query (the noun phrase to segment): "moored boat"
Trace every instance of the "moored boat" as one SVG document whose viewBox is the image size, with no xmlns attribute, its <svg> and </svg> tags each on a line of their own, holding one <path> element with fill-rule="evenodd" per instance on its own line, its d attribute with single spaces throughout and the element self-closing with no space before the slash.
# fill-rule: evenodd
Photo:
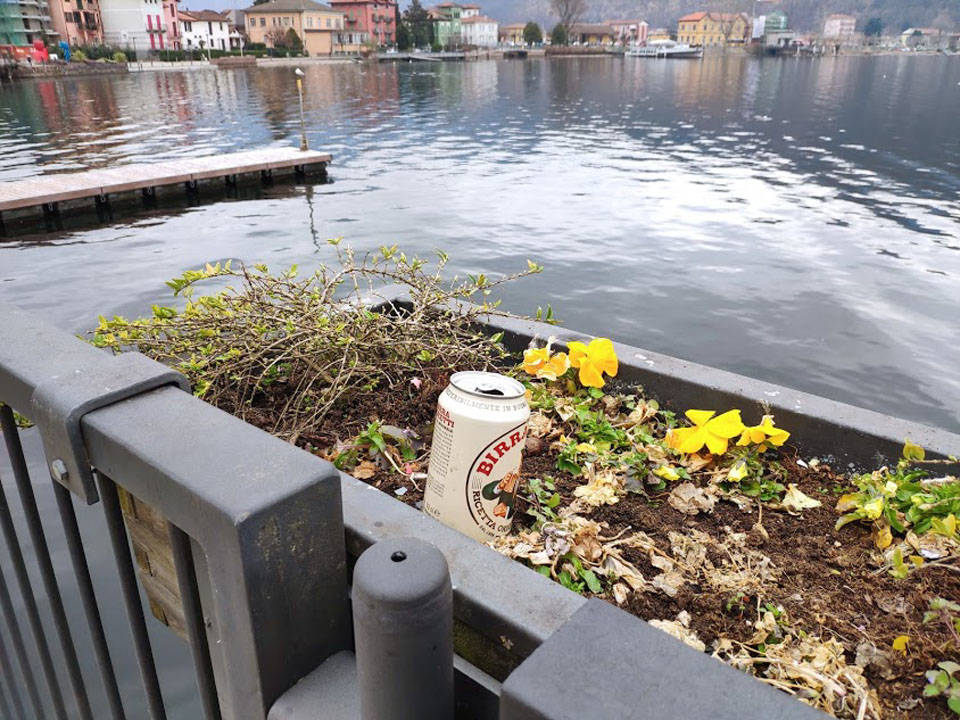
<svg viewBox="0 0 960 720">
<path fill-rule="evenodd" d="M 687 44 L 677 43 L 673 41 L 664 41 L 642 46 L 636 46 L 632 47 L 626 51 L 626 55 L 632 57 L 667 58 L 698 58 L 702 57 L 702 48 L 694 47 Z"/>
</svg>

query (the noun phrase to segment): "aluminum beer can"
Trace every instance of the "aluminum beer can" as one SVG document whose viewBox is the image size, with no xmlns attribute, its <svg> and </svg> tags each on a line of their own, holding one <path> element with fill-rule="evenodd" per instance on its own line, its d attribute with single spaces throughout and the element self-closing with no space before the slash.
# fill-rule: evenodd
<svg viewBox="0 0 960 720">
<path fill-rule="evenodd" d="M 447 525 L 481 542 L 507 534 L 511 528 L 516 494 L 519 488 L 521 458 L 530 411 L 523 385 L 514 379 L 496 373 L 470 371 L 455 373 L 438 401 L 423 507 L 425 512 Z"/>
</svg>

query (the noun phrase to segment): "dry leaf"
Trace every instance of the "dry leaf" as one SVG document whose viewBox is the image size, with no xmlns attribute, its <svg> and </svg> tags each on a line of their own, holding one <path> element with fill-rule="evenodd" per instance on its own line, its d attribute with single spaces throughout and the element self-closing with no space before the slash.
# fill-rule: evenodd
<svg viewBox="0 0 960 720">
<path fill-rule="evenodd" d="M 668 498 L 669 504 L 678 511 L 688 515 L 695 515 L 702 511 L 711 512 L 716 502 L 716 497 L 713 493 L 712 487 L 708 489 L 700 488 L 689 482 L 685 482 L 679 485 L 672 490 Z"/>
<path fill-rule="evenodd" d="M 377 465 L 371 461 L 367 460 L 361 462 L 349 473 L 354 477 L 361 480 L 372 478 L 377 473 L 378 469 Z"/>
<path fill-rule="evenodd" d="M 803 509 L 820 507 L 822 503 L 819 501 L 804 494 L 794 483 L 790 483 L 782 501 L 777 505 L 773 505 L 774 508 L 786 510 L 792 514 L 799 514 Z"/>
</svg>

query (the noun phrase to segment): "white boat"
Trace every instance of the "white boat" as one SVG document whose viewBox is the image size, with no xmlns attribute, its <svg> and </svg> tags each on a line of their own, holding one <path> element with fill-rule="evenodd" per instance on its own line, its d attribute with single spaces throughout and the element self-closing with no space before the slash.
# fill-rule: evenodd
<svg viewBox="0 0 960 720">
<path fill-rule="evenodd" d="M 667 58 L 698 58 L 702 57 L 702 48 L 694 47 L 687 44 L 683 44 L 672 41 L 662 41 L 643 46 L 633 46 L 626 51 L 626 55 L 632 57 Z"/>
</svg>

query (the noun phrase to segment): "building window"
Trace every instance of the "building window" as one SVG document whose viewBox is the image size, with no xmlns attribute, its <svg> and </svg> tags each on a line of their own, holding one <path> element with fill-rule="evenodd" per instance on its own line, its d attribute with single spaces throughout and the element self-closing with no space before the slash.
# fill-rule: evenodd
<svg viewBox="0 0 960 720">
<path fill-rule="evenodd" d="M 331 22 L 331 18 L 327 17 L 329 18 L 326 18 L 326 26 L 327 28 L 331 28 L 332 26 Z"/>
<path fill-rule="evenodd" d="M 306 25 L 309 29 L 313 27 L 313 18 L 309 16 L 308 16 L 306 21 Z"/>
<path fill-rule="evenodd" d="M 260 27 L 264 27 L 266 24 L 266 19 L 265 17 L 261 17 L 260 20 Z"/>
</svg>

